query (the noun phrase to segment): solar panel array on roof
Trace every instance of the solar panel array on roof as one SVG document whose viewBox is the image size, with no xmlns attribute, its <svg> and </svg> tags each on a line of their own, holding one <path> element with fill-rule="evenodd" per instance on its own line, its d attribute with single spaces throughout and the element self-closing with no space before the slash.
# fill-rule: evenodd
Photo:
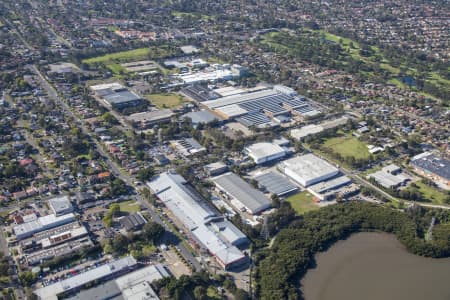
<svg viewBox="0 0 450 300">
<path fill-rule="evenodd" d="M 248 114 L 238 118 L 235 120 L 247 127 L 254 126 L 258 126 L 271 123 L 271 119 L 262 113 L 258 112 L 259 113 Z"/>
<path fill-rule="evenodd" d="M 261 186 L 271 193 L 280 196 L 286 195 L 287 194 L 298 190 L 298 187 L 292 183 L 286 178 L 279 174 L 273 172 L 270 172 L 257 176 L 254 178 L 258 183 Z"/>
<path fill-rule="evenodd" d="M 288 112 L 282 106 L 283 102 L 288 100 L 292 97 L 279 93 L 281 94 L 272 95 L 264 97 L 254 100 L 238 104 L 239 106 L 249 111 L 264 111 L 269 112 L 275 115 L 278 114 L 282 114 Z"/>
<path fill-rule="evenodd" d="M 215 100 L 205 101 L 201 103 L 211 109 L 215 110 L 227 119 L 239 117 L 238 121 L 246 126 L 258 126 L 271 123 L 267 118 L 262 117 L 262 114 L 255 113 L 264 113 L 271 118 L 275 118 L 280 115 L 286 115 L 286 117 L 281 117 L 282 121 L 287 122 L 291 120 L 287 113 L 294 113 L 312 117 L 320 113 L 319 109 L 314 108 L 305 97 L 286 94 L 273 89 L 266 89 L 259 91 L 251 92 L 219 98 Z M 233 109 L 230 114 L 231 105 Z M 249 115 L 244 115 L 246 111 Z"/>
<path fill-rule="evenodd" d="M 450 181 L 450 160 L 441 157 L 430 152 L 426 152 L 416 156 L 411 160 L 411 164 L 428 172 L 433 173 L 445 179 L 446 180 Z"/>
<path fill-rule="evenodd" d="M 284 101 L 284 104 L 289 107 L 289 108 L 294 109 L 298 107 L 303 106 L 307 103 L 304 98 L 294 98 L 292 99 L 288 99 Z"/>
</svg>

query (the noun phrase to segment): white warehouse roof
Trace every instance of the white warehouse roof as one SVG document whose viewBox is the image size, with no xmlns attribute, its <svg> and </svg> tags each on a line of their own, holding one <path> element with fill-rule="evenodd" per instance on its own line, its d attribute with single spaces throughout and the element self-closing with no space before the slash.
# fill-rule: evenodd
<svg viewBox="0 0 450 300">
<path fill-rule="evenodd" d="M 262 142 L 260 143 L 256 143 L 252 145 L 246 147 L 245 149 L 251 158 L 258 164 L 266 162 L 286 156 L 286 151 L 280 146 L 272 143 Z"/>
<path fill-rule="evenodd" d="M 190 230 L 192 230 L 198 226 L 206 223 L 217 217 L 216 213 L 208 206 L 206 204 L 197 192 L 192 189 L 184 178 L 180 175 L 167 172 L 163 172 L 148 184 L 149 187 L 184 225 L 186 227 Z"/>
<path fill-rule="evenodd" d="M 187 182 L 182 176 L 168 172 L 164 172 L 147 184 L 150 188 L 184 226 L 188 228 L 200 244 L 207 248 L 209 252 L 217 258 L 224 268 L 235 262 L 245 259 L 245 255 L 235 246 L 247 240 L 246 236 L 232 224 L 221 216 L 216 214 L 193 188 Z"/>
<path fill-rule="evenodd" d="M 300 184 L 305 187 L 328 179 L 338 174 L 339 170 L 324 160 L 318 157 L 313 154 L 305 154 L 307 155 L 298 156 L 284 161 L 279 164 L 279 168 L 287 175 Z"/>
</svg>

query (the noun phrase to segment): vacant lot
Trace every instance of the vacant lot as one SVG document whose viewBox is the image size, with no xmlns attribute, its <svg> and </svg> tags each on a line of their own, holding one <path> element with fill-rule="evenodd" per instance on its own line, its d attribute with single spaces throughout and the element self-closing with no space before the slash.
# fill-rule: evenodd
<svg viewBox="0 0 450 300">
<path fill-rule="evenodd" d="M 424 183 L 420 181 L 416 181 L 415 183 L 418 187 L 419 188 L 412 187 L 414 186 L 409 186 L 408 189 L 413 191 L 417 190 L 422 194 L 425 199 L 430 201 L 435 204 L 446 204 L 447 194 L 443 191 L 442 191 L 435 187 L 429 186 Z"/>
<path fill-rule="evenodd" d="M 183 96 L 176 94 L 170 93 L 166 93 L 168 94 L 155 94 L 147 95 L 146 98 L 151 101 L 152 104 L 159 108 L 176 108 L 178 107 L 185 102 L 185 100 Z"/>
<path fill-rule="evenodd" d="M 173 50 L 169 50 L 166 46 L 162 46 L 158 47 L 139 48 L 133 50 L 117 52 L 91 58 L 82 60 L 82 63 L 89 64 L 101 64 L 105 66 L 110 69 L 113 73 L 117 74 L 126 72 L 126 69 L 119 64 L 122 63 L 143 60 L 148 60 L 167 57 L 173 54 Z"/>
<path fill-rule="evenodd" d="M 152 51 L 148 48 L 140 48 L 132 50 L 119 52 L 107 54 L 83 60 L 82 62 L 85 63 L 89 64 L 98 63 L 102 63 L 104 64 L 109 63 L 113 61 L 122 62 L 131 61 L 137 59 L 143 59 L 147 57 L 151 54 Z"/>
<path fill-rule="evenodd" d="M 314 198 L 314 196 L 307 191 L 304 191 L 289 197 L 285 200 L 287 201 L 291 204 L 292 208 L 298 213 L 296 214 L 303 214 L 309 211 L 319 209 L 319 206 L 315 203 Z"/>
<path fill-rule="evenodd" d="M 134 200 L 127 200 L 129 201 L 121 202 L 119 203 L 120 207 L 120 211 L 123 212 L 130 213 L 134 213 L 140 211 L 140 205 Z"/>
<path fill-rule="evenodd" d="M 325 141 L 324 147 L 328 148 L 331 152 L 338 153 L 343 157 L 353 157 L 356 159 L 369 159 L 370 154 L 366 145 L 355 137 L 348 135 L 343 136 L 331 138 Z"/>
</svg>

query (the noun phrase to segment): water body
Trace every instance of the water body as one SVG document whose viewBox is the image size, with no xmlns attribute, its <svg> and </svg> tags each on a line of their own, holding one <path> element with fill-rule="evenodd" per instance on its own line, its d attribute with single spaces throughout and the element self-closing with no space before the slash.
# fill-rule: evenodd
<svg viewBox="0 0 450 300">
<path fill-rule="evenodd" d="M 450 259 L 434 259 L 422 257 L 409 253 L 394 235 L 379 233 L 358 233 L 343 241 L 338 242 L 325 252 L 316 255 L 317 267 L 308 271 L 301 282 L 305 300 L 450 300 Z"/>
</svg>

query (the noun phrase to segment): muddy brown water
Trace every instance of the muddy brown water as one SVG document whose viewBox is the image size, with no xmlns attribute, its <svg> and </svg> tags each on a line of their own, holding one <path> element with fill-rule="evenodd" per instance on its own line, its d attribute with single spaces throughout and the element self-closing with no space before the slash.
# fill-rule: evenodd
<svg viewBox="0 0 450 300">
<path fill-rule="evenodd" d="M 357 233 L 342 241 L 338 242 L 326 251 L 316 255 L 317 268 L 309 270 L 301 281 L 303 294 L 306 300 L 450 300 L 450 259 L 435 259 L 422 257 L 409 253 L 399 241 L 393 235 L 381 233 Z"/>
</svg>

